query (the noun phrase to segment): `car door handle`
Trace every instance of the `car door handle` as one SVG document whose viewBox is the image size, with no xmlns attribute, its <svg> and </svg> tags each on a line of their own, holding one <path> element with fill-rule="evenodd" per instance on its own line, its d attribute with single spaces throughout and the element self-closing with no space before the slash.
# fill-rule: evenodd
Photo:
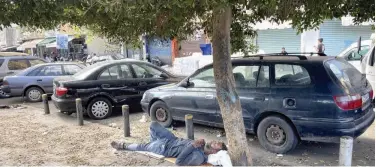
<svg viewBox="0 0 376 167">
<path fill-rule="evenodd" d="M 132 88 L 127 86 L 122 86 L 124 87 L 115 88 L 118 89 L 123 90 L 127 90 L 134 91 L 135 89 L 136 88 Z"/>
<path fill-rule="evenodd" d="M 147 83 L 143 81 L 144 82 L 140 82 L 139 85 L 139 86 L 143 86 L 147 85 Z"/>
<path fill-rule="evenodd" d="M 43 80 L 41 79 L 37 79 L 37 82 L 41 82 Z"/>
<path fill-rule="evenodd" d="M 214 95 L 207 95 L 206 94 L 205 99 L 214 99 Z"/>
<path fill-rule="evenodd" d="M 110 88 L 110 85 L 108 84 L 102 84 L 101 87 L 104 88 Z"/>
<path fill-rule="evenodd" d="M 7 72 L 7 74 L 14 74 L 14 72 Z"/>
</svg>

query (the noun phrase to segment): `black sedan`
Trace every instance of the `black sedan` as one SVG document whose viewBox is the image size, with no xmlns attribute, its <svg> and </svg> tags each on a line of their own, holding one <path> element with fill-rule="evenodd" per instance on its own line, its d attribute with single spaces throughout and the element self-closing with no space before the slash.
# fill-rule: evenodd
<svg viewBox="0 0 376 167">
<path fill-rule="evenodd" d="M 170 83 L 180 81 L 180 78 L 175 76 L 160 68 L 149 63 L 135 60 L 128 59 L 126 60 L 116 60 L 97 63 L 86 68 L 72 76 L 55 78 L 53 87 L 54 91 L 52 98 L 54 104 L 60 111 L 69 114 L 75 112 L 75 98 L 81 98 L 83 107 L 88 115 L 93 119 L 104 119 L 111 115 L 113 107 L 120 107 L 125 104 L 131 105 L 139 105 L 142 96 L 145 91 L 152 88 Z"/>
</svg>

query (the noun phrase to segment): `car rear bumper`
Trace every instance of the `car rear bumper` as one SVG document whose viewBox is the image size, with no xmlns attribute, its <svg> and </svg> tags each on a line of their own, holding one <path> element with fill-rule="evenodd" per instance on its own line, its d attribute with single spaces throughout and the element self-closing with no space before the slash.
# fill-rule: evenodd
<svg viewBox="0 0 376 167">
<path fill-rule="evenodd" d="M 0 88 L 2 91 L 8 94 L 12 93 L 11 92 L 11 90 L 9 86 L 7 85 L 4 86 L 3 84 Z"/>
<path fill-rule="evenodd" d="M 63 111 L 73 111 L 75 112 L 76 110 L 75 99 L 71 98 L 73 99 L 61 99 L 54 96 L 56 95 L 52 95 L 51 98 L 51 99 L 53 102 L 53 103 L 58 110 Z"/>
<path fill-rule="evenodd" d="M 8 85 L 2 85 L 0 88 L 3 92 L 13 97 L 15 97 L 22 96 L 23 94 L 23 89 L 21 88 L 12 88 Z"/>
<path fill-rule="evenodd" d="M 309 120 L 301 121 L 293 121 L 299 133 L 302 140 L 314 141 L 327 142 L 339 142 L 339 138 L 342 136 L 350 136 L 355 138 L 359 136 L 365 132 L 369 126 L 371 126 L 374 121 L 375 117 L 375 113 L 371 107 L 370 110 L 364 115 L 356 120 L 350 121 L 320 121 L 322 122 L 316 121 L 307 121 Z"/>
</svg>

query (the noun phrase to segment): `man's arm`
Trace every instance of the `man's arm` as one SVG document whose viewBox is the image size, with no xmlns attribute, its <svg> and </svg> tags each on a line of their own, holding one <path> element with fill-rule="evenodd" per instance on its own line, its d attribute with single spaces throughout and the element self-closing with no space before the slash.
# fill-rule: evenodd
<svg viewBox="0 0 376 167">
<path fill-rule="evenodd" d="M 197 148 L 193 147 L 193 145 L 189 145 L 189 146 L 184 148 L 183 150 L 178 156 L 176 160 L 175 164 L 179 166 L 190 165 L 188 164 L 184 164 L 185 159 L 189 156 L 188 155 L 192 153 L 192 152 Z"/>
</svg>

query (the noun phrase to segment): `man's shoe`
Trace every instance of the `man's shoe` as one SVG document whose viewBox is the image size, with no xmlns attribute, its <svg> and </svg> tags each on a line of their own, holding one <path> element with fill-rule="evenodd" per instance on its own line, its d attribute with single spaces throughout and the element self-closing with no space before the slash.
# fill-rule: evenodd
<svg viewBox="0 0 376 167">
<path fill-rule="evenodd" d="M 127 144 L 123 142 L 120 142 L 112 141 L 111 144 L 112 147 L 118 150 L 126 150 L 127 148 Z"/>
</svg>

